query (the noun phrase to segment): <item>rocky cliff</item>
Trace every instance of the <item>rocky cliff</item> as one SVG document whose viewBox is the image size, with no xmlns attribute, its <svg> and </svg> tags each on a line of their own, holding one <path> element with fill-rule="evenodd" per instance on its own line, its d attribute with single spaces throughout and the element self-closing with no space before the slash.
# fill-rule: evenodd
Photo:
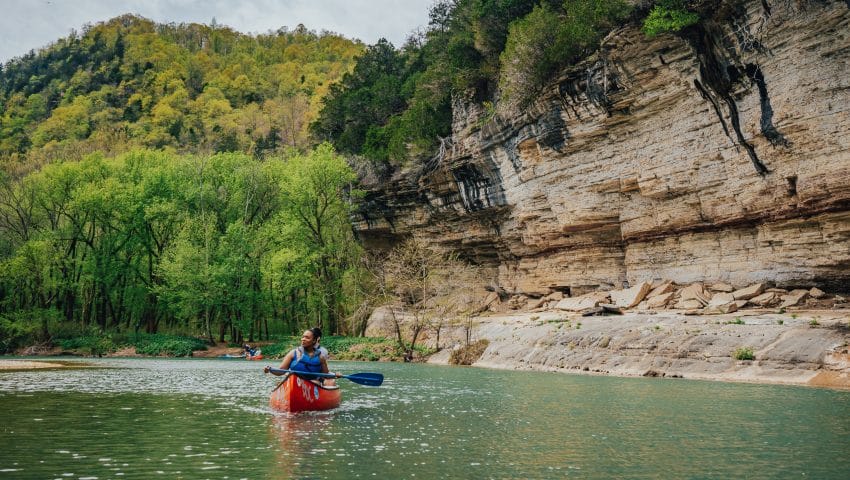
<svg viewBox="0 0 850 480">
<path fill-rule="evenodd" d="M 383 248 L 409 236 L 419 236 L 491 268 L 500 286 L 509 291 L 538 296 L 555 290 L 573 295 L 658 278 L 684 283 L 709 279 L 739 285 L 766 280 L 781 286 L 806 284 L 844 291 L 850 276 L 850 1 L 721 1 L 713 18 L 678 35 L 647 37 L 634 25 L 611 33 L 593 56 L 556 78 L 527 110 L 489 112 L 459 99 L 455 102 L 453 135 L 428 165 L 396 173 L 392 178 L 370 186 L 354 226 L 367 247 Z"/>
</svg>

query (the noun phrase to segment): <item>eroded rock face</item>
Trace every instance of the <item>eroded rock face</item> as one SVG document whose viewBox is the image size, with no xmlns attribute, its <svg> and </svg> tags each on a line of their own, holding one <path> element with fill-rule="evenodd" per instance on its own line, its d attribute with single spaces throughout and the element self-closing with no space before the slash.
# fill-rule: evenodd
<svg viewBox="0 0 850 480">
<path fill-rule="evenodd" d="M 682 284 L 707 280 L 743 285 L 764 281 L 791 285 L 803 283 L 841 290 L 850 278 L 850 9 L 847 2 L 766 1 L 721 2 L 714 20 L 681 36 L 664 35 L 648 39 L 634 26 L 612 33 L 592 58 L 558 78 L 528 109 L 488 116 L 474 105 L 456 101 L 453 140 L 432 163 L 415 171 L 400 172 L 387 182 L 372 187 L 354 226 L 368 247 L 384 248 L 408 236 L 419 236 L 491 268 L 500 286 L 509 291 L 537 295 L 559 290 L 573 295 L 661 278 Z"/>
</svg>

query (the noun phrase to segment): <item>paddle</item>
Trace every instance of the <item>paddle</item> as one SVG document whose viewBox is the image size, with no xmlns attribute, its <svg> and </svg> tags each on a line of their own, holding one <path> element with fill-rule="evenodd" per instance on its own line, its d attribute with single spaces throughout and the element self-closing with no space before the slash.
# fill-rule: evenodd
<svg viewBox="0 0 850 480">
<path fill-rule="evenodd" d="M 343 375 L 339 377 L 347 379 L 355 383 L 368 386 L 380 386 L 383 381 L 383 375 L 379 373 L 371 373 L 365 372 L 348 375 Z M 324 373 L 304 372 L 285 369 L 280 369 L 268 367 L 268 372 L 278 375 L 289 373 L 295 374 L 303 378 L 309 379 L 318 378 L 337 378 L 336 374 L 328 373 Z"/>
</svg>

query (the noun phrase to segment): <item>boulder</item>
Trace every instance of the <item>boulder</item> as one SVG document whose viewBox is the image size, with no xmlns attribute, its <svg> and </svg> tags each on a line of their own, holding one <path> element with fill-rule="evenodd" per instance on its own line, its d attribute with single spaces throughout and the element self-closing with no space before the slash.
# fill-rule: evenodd
<svg viewBox="0 0 850 480">
<path fill-rule="evenodd" d="M 706 305 L 699 300 L 693 299 L 689 299 L 687 300 L 680 300 L 675 306 L 675 308 L 683 310 L 695 310 L 700 309 Z"/>
<path fill-rule="evenodd" d="M 765 285 L 762 283 L 757 283 L 749 286 L 732 292 L 735 300 L 748 300 L 757 296 L 761 294 L 765 291 Z"/>
<path fill-rule="evenodd" d="M 533 299 L 529 299 L 525 307 L 525 309 L 530 310 L 537 309 L 541 307 L 546 303 L 546 299 L 544 298 L 540 298 L 536 299 L 532 298 Z"/>
<path fill-rule="evenodd" d="M 564 296 L 563 292 L 559 291 L 555 291 L 544 297 L 547 301 L 558 301 L 563 300 Z"/>
<path fill-rule="evenodd" d="M 703 285 L 700 283 L 693 283 L 679 290 L 680 303 L 691 300 L 696 300 L 703 306 L 707 305 L 710 299 L 710 297 L 705 293 Z"/>
<path fill-rule="evenodd" d="M 653 289 L 647 294 L 647 298 L 650 298 L 672 292 L 675 290 L 675 286 L 672 282 L 668 281 L 658 286 Z"/>
<path fill-rule="evenodd" d="M 498 294 L 494 292 L 490 292 L 485 298 L 483 302 L 482 303 L 482 310 L 487 308 L 491 306 L 494 302 L 498 303 L 499 299 L 499 295 Z"/>
<path fill-rule="evenodd" d="M 710 305 L 705 308 L 702 313 L 705 314 L 725 314 L 732 313 L 738 310 L 737 301 L 732 301 L 732 302 L 720 305 Z"/>
<path fill-rule="evenodd" d="M 771 306 L 779 301 L 779 296 L 776 292 L 769 291 L 762 294 L 747 300 L 747 302 L 753 305 L 761 307 Z"/>
<path fill-rule="evenodd" d="M 623 290 L 613 291 L 609 292 L 612 301 L 617 307 L 624 308 L 631 308 L 639 304 L 650 291 L 651 289 L 651 283 L 647 282 L 641 282 L 633 287 Z"/>
<path fill-rule="evenodd" d="M 797 289 L 793 290 L 786 295 L 781 297 L 783 301 L 780 307 L 785 307 L 796 306 L 808 297 L 810 291 L 803 289 Z"/>
<path fill-rule="evenodd" d="M 725 293 L 721 292 L 714 295 L 704 311 L 705 314 L 722 314 L 731 313 L 738 310 L 738 306 L 734 297 L 731 293 Z"/>
<path fill-rule="evenodd" d="M 646 301 L 646 307 L 652 309 L 657 309 L 665 307 L 670 301 L 674 295 L 673 291 L 650 297 Z"/>
<path fill-rule="evenodd" d="M 815 287 L 814 287 L 809 290 L 809 296 L 813 298 L 818 299 L 822 298 L 827 294 L 821 290 Z"/>
<path fill-rule="evenodd" d="M 708 287 L 709 291 L 718 292 L 731 293 L 736 289 L 732 285 L 725 283 L 715 283 Z"/>
<path fill-rule="evenodd" d="M 715 306 L 727 304 L 734 303 L 736 299 L 734 297 L 731 293 L 721 293 L 714 294 L 708 304 L 710 306 Z"/>
<path fill-rule="evenodd" d="M 565 298 L 558 302 L 555 308 L 562 310 L 579 312 L 577 311 L 581 311 L 598 306 L 601 303 L 607 303 L 610 299 L 608 292 L 592 292 L 581 296 Z"/>
</svg>

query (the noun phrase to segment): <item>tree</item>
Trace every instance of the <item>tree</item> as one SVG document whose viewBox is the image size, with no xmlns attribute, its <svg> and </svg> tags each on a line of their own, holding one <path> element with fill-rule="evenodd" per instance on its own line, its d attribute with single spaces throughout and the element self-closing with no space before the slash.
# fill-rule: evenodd
<svg viewBox="0 0 850 480">
<path fill-rule="evenodd" d="M 437 345 L 439 349 L 439 334 L 443 327 L 471 313 L 476 302 L 473 286 L 480 284 L 479 273 L 476 268 L 463 262 L 453 255 L 437 251 L 422 240 L 414 238 L 408 240 L 391 251 L 385 261 L 377 265 L 376 280 L 378 290 L 388 302 L 398 344 L 405 352 L 405 360 L 412 360 L 416 343 L 423 330 L 430 327 L 437 336 Z"/>
<path fill-rule="evenodd" d="M 287 159 L 282 166 L 280 188 L 282 210 L 280 222 L 291 227 L 284 231 L 287 244 L 301 246 L 304 256 L 314 259 L 313 266 L 316 281 L 314 288 L 320 292 L 319 317 L 319 324 L 328 331 L 334 333 L 338 331 L 342 308 L 340 304 L 344 272 L 352 266 L 356 248 L 349 222 L 350 204 L 345 201 L 345 193 L 351 194 L 351 184 L 356 178 L 353 171 L 329 144 L 322 144 L 307 155 L 297 154 Z"/>
</svg>

